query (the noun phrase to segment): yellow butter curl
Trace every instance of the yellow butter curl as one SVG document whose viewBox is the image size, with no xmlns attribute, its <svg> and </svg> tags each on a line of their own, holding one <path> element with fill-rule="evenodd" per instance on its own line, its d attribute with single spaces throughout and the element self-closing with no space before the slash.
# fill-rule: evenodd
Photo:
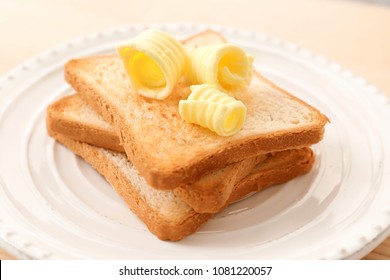
<svg viewBox="0 0 390 280">
<path fill-rule="evenodd" d="M 209 84 L 213 85 L 239 99 L 247 89 L 250 83 L 252 76 L 252 67 L 253 57 L 247 54 L 239 47 L 226 43 L 224 44 L 218 44 L 200 47 L 193 51 L 190 56 L 190 69 L 189 73 L 191 82 L 193 84 Z"/>
<path fill-rule="evenodd" d="M 185 48 L 181 43 L 166 33 L 158 30 L 151 29 L 141 33 L 133 40 L 129 43 L 118 47 L 118 52 L 133 88 L 135 92 L 146 97 L 162 100 L 169 96 L 178 81 L 185 72 L 188 62 L 188 56 Z"/>
<path fill-rule="evenodd" d="M 179 113 L 184 120 L 188 122 L 197 124 L 216 132 L 219 136 L 229 136 L 235 134 L 241 129 L 246 117 L 246 106 L 241 102 L 221 91 L 214 86 L 207 84 L 203 84 L 201 85 L 191 86 L 191 93 L 187 100 L 181 100 L 179 103 Z"/>
</svg>

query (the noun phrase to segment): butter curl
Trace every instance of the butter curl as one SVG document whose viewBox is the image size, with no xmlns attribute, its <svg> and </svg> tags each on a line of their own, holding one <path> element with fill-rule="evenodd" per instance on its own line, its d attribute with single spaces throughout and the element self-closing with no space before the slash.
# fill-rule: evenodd
<svg viewBox="0 0 390 280">
<path fill-rule="evenodd" d="M 252 76 L 252 67 L 253 57 L 247 54 L 240 48 L 231 44 L 226 43 L 224 44 L 218 44 L 200 47 L 194 50 L 190 55 L 190 64 L 189 73 L 191 84 L 210 84 L 231 95 L 239 99 L 246 91 L 250 83 Z"/>
<path fill-rule="evenodd" d="M 168 34 L 159 30 L 150 29 L 141 33 L 133 40 L 127 44 L 119 46 L 117 50 L 128 76 L 132 86 L 135 92 L 146 97 L 162 100 L 169 96 L 181 77 L 184 75 L 188 64 L 188 56 L 186 50 L 182 44 Z"/>
<path fill-rule="evenodd" d="M 221 91 L 214 86 L 207 84 L 191 86 L 191 93 L 187 100 L 181 100 L 179 103 L 179 113 L 185 121 L 196 124 L 214 131 L 221 136 L 230 136 L 238 132 L 242 127 L 246 117 L 247 110 L 245 105 L 241 102 Z"/>
</svg>

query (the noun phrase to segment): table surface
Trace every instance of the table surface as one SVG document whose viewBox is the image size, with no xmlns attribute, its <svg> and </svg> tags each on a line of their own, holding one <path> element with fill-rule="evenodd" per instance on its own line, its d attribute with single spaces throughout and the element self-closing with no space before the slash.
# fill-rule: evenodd
<svg viewBox="0 0 390 280">
<path fill-rule="evenodd" d="M 1 0 L 0 5 L 0 52 L 1 56 L 0 75 L 32 56 L 53 46 L 77 36 L 112 27 L 141 23 L 189 22 L 214 24 L 252 30 L 287 40 L 327 57 L 366 79 L 390 97 L 390 7 L 343 0 L 277 0 L 273 1 L 259 0 L 198 0 L 194 1 L 172 0 L 159 1 L 155 0 L 112 0 L 108 1 L 74 0 L 53 1 L 49 0 Z M 364 258 L 366 259 L 390 259 L 390 237 Z M 6 251 L 0 249 L 0 259 L 13 259 Z"/>
</svg>

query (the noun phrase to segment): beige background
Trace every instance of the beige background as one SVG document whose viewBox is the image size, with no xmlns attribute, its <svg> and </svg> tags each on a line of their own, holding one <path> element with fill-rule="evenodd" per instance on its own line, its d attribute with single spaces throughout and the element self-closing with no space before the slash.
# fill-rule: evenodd
<svg viewBox="0 0 390 280">
<path fill-rule="evenodd" d="M 189 22 L 198 23 L 207 23 L 248 29 L 285 39 L 325 56 L 362 76 L 390 97 L 390 7 L 366 4 L 360 2 L 336 0 L 196 0 L 189 1 L 179 0 L 143 0 L 139 1 L 119 0 L 100 1 L 74 0 L 0 0 L 0 76 L 29 57 L 53 46 L 77 36 L 107 28 L 137 23 Z M 368 259 L 390 259 L 390 238 L 369 255 Z M 9 258 L 0 249 L 0 259 Z"/>
</svg>

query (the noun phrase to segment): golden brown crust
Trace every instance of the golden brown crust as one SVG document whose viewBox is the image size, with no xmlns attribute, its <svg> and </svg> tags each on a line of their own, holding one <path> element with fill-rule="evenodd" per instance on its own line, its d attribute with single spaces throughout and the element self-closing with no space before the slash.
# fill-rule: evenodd
<svg viewBox="0 0 390 280">
<path fill-rule="evenodd" d="M 248 165 L 245 169 L 241 165 L 239 168 L 245 171 L 240 177 L 237 173 L 233 179 L 237 179 L 231 184 L 227 184 L 226 187 L 220 187 L 217 181 L 214 181 L 214 193 L 211 188 L 205 190 L 201 188 L 193 189 L 191 185 L 174 189 L 174 193 L 193 208 L 197 213 L 214 213 L 218 212 L 228 204 L 243 197 L 252 192 L 258 192 L 270 186 L 286 182 L 298 176 L 305 174 L 310 171 L 314 162 L 314 154 L 310 148 L 301 148 L 303 149 L 289 150 L 272 153 L 253 158 L 252 161 L 241 162 Z"/>
<path fill-rule="evenodd" d="M 48 126 L 48 131 L 50 135 L 80 156 L 93 166 L 100 174 L 102 174 L 127 204 L 133 213 L 137 215 L 146 225 L 159 239 L 176 241 L 181 239 L 196 231 L 202 224 L 212 217 L 212 214 L 198 214 L 194 210 L 184 213 L 180 221 L 176 219 L 169 220 L 169 219 L 160 215 L 159 212 L 149 206 L 148 202 L 143 200 L 135 190 L 132 185 L 128 180 L 108 158 L 97 148 L 88 144 L 73 140 L 63 135 L 53 132 Z M 274 184 L 282 183 L 295 177 L 308 172 L 312 165 L 314 159 L 312 156 L 311 159 L 287 168 L 265 168 L 240 181 L 234 189 L 229 201 L 234 201 L 243 197 L 250 192 L 262 190 Z"/>
<path fill-rule="evenodd" d="M 202 177 L 197 181 L 191 184 L 179 187 L 174 189 L 174 193 L 193 208 L 197 213 L 214 213 L 218 212 L 225 207 L 231 195 L 235 185 L 246 177 L 253 169 L 257 164 L 261 164 L 269 156 L 265 154 L 258 156 L 252 157 L 230 165 Z"/>
<path fill-rule="evenodd" d="M 229 199 L 229 203 L 239 200 L 253 192 L 259 192 L 271 186 L 284 183 L 289 181 L 292 179 L 305 174 L 309 172 L 314 164 L 315 158 L 313 151 L 309 148 L 297 149 L 299 150 L 278 152 L 274 155 L 269 157 L 264 163 L 258 166 L 258 168 L 254 168 L 252 172 L 237 184 L 235 186 Z M 276 162 L 281 168 L 275 166 Z"/>
<path fill-rule="evenodd" d="M 162 240 L 170 240 L 174 241 L 179 240 L 194 232 L 213 215 L 210 214 L 199 214 L 193 211 L 185 215 L 180 222 L 168 220 L 160 215 L 155 209 L 151 208 L 147 202 L 142 199 L 132 186 L 128 180 L 108 158 L 95 147 L 88 144 L 72 140 L 65 136 L 53 132 L 48 128 L 49 134 L 92 165 L 100 174 L 104 176 L 111 185 L 127 204 L 133 213 L 134 213 L 145 223 L 149 230 Z"/>
<path fill-rule="evenodd" d="M 319 141 L 323 138 L 324 128 L 302 132 L 292 133 L 287 137 L 276 135 L 250 141 L 250 140 L 234 145 L 206 156 L 188 165 L 173 169 L 168 172 L 162 172 L 159 170 L 148 170 L 139 162 L 142 174 L 144 174 L 146 180 L 154 187 L 160 189 L 171 189 L 166 187 L 182 184 L 191 184 L 201 176 L 222 167 L 224 165 L 234 163 L 249 157 L 273 151 L 282 151 L 288 149 L 297 149 L 309 146 Z M 131 145 L 124 142 L 123 145 L 127 154 L 135 155 Z"/>
</svg>

